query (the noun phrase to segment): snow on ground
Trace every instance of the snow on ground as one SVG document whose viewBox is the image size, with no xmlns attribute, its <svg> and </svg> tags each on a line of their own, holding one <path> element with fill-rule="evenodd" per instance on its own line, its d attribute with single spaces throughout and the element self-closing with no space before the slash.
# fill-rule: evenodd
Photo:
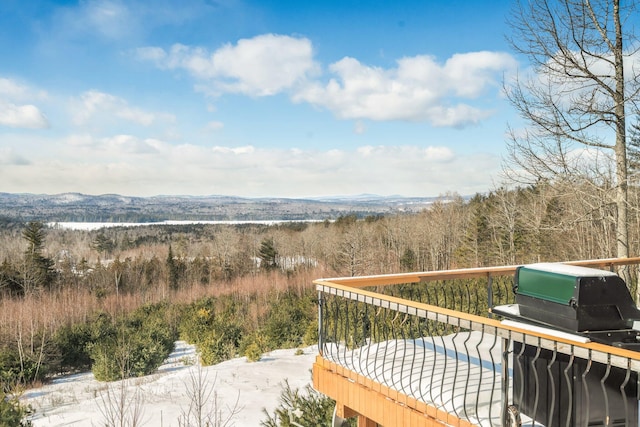
<svg viewBox="0 0 640 427">
<path fill-rule="evenodd" d="M 264 354 L 261 361 L 250 363 L 243 357 L 223 362 L 217 365 L 202 368 L 202 377 L 206 378 L 208 385 L 214 384 L 220 409 L 232 408 L 239 398 L 240 412 L 232 418 L 235 427 L 258 426 L 265 418 L 263 407 L 271 414 L 278 405 L 283 382 L 287 380 L 293 389 L 303 387 L 311 382 L 311 368 L 317 352 L 317 345 L 303 349 L 303 355 L 296 355 L 296 349 L 277 350 Z M 23 402 L 31 405 L 36 411 L 31 419 L 35 427 L 52 426 L 104 426 L 104 412 L 110 401 L 116 401 L 117 397 L 108 400 L 108 391 L 113 396 L 119 396 L 123 388 L 120 382 L 107 383 L 96 381 L 91 373 L 82 373 L 58 378 L 43 387 L 27 390 L 22 397 Z M 187 391 L 192 385 L 197 372 L 195 348 L 178 340 L 175 350 L 155 374 L 129 380 L 125 383 L 124 392 L 128 402 L 141 401 L 143 426 L 177 427 L 179 417 L 188 411 L 190 402 Z M 136 400 L 135 394 L 139 389 L 141 398 Z"/>
</svg>

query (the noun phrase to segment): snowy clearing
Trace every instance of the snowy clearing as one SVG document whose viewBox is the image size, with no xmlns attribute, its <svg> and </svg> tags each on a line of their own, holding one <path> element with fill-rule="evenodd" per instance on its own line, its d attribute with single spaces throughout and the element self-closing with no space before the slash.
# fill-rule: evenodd
<svg viewBox="0 0 640 427">
<path fill-rule="evenodd" d="M 119 382 L 107 383 L 96 381 L 90 372 L 60 377 L 43 387 L 27 390 L 22 397 L 23 402 L 31 405 L 37 411 L 31 418 L 34 426 L 97 426 L 104 425 L 106 407 L 109 403 L 108 391 L 113 396 L 119 396 L 122 389 L 128 403 L 139 402 L 143 426 L 177 427 L 179 418 L 188 411 L 190 402 L 187 391 L 192 384 L 197 372 L 195 348 L 179 340 L 174 351 L 156 373 L 149 376 L 131 379 L 123 384 Z M 264 354 L 260 361 L 251 363 L 244 357 L 229 360 L 216 365 L 202 368 L 202 376 L 207 379 L 206 387 L 216 384 L 214 390 L 221 411 L 226 411 L 238 401 L 239 411 L 233 418 L 233 426 L 259 426 L 264 417 L 263 408 L 270 413 L 277 407 L 282 385 L 286 379 L 293 389 L 303 387 L 311 382 L 311 368 L 317 352 L 317 346 L 303 348 L 303 355 L 296 355 L 297 349 L 277 350 Z"/>
</svg>

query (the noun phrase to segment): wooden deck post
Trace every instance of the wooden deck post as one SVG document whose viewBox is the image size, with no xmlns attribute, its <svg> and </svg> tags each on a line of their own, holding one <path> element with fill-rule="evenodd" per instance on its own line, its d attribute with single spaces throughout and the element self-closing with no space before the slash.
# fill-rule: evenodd
<svg viewBox="0 0 640 427">
<path fill-rule="evenodd" d="M 378 427 L 378 424 L 370 419 L 363 415 L 358 415 L 358 419 L 357 424 L 358 427 Z"/>
<path fill-rule="evenodd" d="M 355 411 L 350 408 L 339 402 L 336 402 L 336 415 L 344 419 L 354 417 L 358 415 Z"/>
</svg>

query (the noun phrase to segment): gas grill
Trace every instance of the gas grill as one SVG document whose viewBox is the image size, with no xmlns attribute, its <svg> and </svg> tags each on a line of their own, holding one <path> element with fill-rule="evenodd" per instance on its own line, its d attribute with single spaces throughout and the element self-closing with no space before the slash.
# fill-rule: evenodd
<svg viewBox="0 0 640 427">
<path fill-rule="evenodd" d="M 640 314 L 624 281 L 612 272 L 563 264 L 541 263 L 518 267 L 514 279 L 515 304 L 493 307 L 491 312 L 522 324 L 540 326 L 549 330 L 565 332 L 577 338 L 640 352 L 640 330 L 634 329 L 634 322 L 640 321 Z M 585 359 L 575 357 L 515 341 L 512 348 L 513 362 L 513 404 L 519 411 L 545 426 L 638 426 L 638 374 L 634 372 Z"/>
<path fill-rule="evenodd" d="M 496 314 L 525 323 L 529 323 L 587 337 L 589 340 L 627 349 L 640 350 L 640 330 L 633 329 L 634 321 L 640 321 L 640 311 L 636 306 L 625 282 L 614 272 L 564 264 L 540 263 L 521 266 L 517 268 L 514 280 L 515 304 L 495 307 L 491 311 Z"/>
</svg>

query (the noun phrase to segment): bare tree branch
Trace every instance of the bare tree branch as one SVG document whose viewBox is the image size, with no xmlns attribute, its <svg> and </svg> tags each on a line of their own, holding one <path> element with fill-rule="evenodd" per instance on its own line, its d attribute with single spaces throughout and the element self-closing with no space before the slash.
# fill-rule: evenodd
<svg viewBox="0 0 640 427">
<path fill-rule="evenodd" d="M 640 90 L 640 77 L 633 66 L 625 67 L 637 52 L 636 37 L 624 24 L 635 9 L 635 1 L 612 0 L 520 0 L 514 8 L 509 22 L 513 31 L 509 40 L 515 50 L 528 58 L 533 68 L 530 78 L 524 79 L 517 76 L 506 88 L 507 97 L 527 124 L 524 130 L 509 130 L 507 162 L 504 169 L 506 178 L 522 183 L 527 180 L 531 183 L 562 181 L 577 179 L 581 182 L 606 182 L 612 194 L 605 199 L 615 200 L 616 213 L 612 219 L 615 223 L 617 245 L 615 256 L 628 257 L 629 243 L 627 219 L 628 214 L 626 112 L 627 104 L 634 106 Z M 608 170 L 613 170 L 613 182 L 607 181 Z"/>
</svg>

